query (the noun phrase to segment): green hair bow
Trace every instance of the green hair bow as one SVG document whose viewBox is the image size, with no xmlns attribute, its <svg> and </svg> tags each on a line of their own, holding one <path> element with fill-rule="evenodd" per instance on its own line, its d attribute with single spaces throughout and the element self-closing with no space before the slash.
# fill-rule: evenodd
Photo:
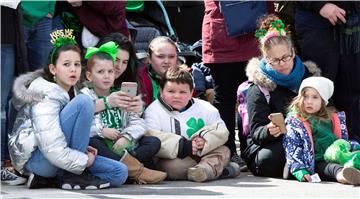
<svg viewBox="0 0 360 199">
<path fill-rule="evenodd" d="M 114 62 L 116 61 L 116 57 L 118 49 L 118 45 L 114 43 L 116 42 L 111 41 L 102 45 L 98 48 L 94 47 L 88 47 L 85 55 L 85 59 L 88 59 L 95 54 L 99 52 L 101 52 L 106 53 L 110 55 Z"/>
</svg>

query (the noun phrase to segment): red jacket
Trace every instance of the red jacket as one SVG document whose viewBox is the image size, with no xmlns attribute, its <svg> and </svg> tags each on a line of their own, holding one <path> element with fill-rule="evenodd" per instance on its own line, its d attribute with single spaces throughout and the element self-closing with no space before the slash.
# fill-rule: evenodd
<svg viewBox="0 0 360 199">
<path fill-rule="evenodd" d="M 148 106 L 152 103 L 153 99 L 153 93 L 152 82 L 148 74 L 148 67 L 150 66 L 144 66 L 140 68 L 139 69 L 137 73 L 137 77 L 139 85 L 140 92 L 142 95 L 142 99 L 147 107 Z"/>
<path fill-rule="evenodd" d="M 220 11 L 219 5 L 219 1 L 209 0 L 205 0 L 205 11 L 202 28 L 202 58 L 204 63 L 229 63 L 246 61 L 253 57 L 259 56 L 258 43 L 254 35 L 254 33 L 248 34 L 234 38 L 228 37 L 227 34 L 225 25 L 223 15 Z"/>
<path fill-rule="evenodd" d="M 129 33 L 125 19 L 126 19 L 126 12 L 125 8 L 126 4 L 126 1 L 83 1 L 82 6 L 78 7 L 72 7 L 73 11 L 77 16 L 81 23 L 90 30 L 90 32 L 99 37 L 114 32 L 119 32 L 123 34 L 128 37 Z"/>
</svg>

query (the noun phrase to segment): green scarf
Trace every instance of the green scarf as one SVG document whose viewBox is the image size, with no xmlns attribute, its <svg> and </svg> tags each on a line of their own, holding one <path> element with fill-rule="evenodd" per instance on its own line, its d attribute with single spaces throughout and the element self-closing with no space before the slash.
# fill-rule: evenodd
<svg viewBox="0 0 360 199">
<path fill-rule="evenodd" d="M 318 161 L 324 161 L 324 160 L 323 156 L 327 148 L 337 139 L 335 135 L 333 134 L 332 129 L 332 122 L 330 121 L 319 120 L 315 117 L 311 117 L 310 116 L 309 121 L 311 125 L 312 134 L 314 145 L 315 160 Z"/>
</svg>

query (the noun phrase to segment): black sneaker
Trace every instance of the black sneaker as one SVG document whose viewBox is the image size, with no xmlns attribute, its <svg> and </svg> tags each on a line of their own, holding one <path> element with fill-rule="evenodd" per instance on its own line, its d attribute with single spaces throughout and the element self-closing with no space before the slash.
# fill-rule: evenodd
<svg viewBox="0 0 360 199">
<path fill-rule="evenodd" d="M 30 189 L 49 188 L 59 188 L 59 180 L 55 177 L 49 178 L 40 176 L 32 173 L 29 177 L 27 183 L 27 187 Z"/>
<path fill-rule="evenodd" d="M 224 168 L 222 173 L 219 178 L 221 179 L 232 178 L 237 177 L 240 173 L 240 167 L 237 163 L 233 162 L 229 162 L 229 164 Z"/>
<path fill-rule="evenodd" d="M 62 189 L 66 189 L 69 190 L 74 189 L 78 190 L 83 189 L 89 190 L 102 189 L 110 187 L 110 183 L 102 181 L 100 178 L 94 175 L 89 174 L 87 170 L 85 170 L 81 175 L 77 175 L 66 171 L 64 171 L 63 180 L 61 187 Z"/>
<path fill-rule="evenodd" d="M 247 172 L 248 170 L 246 163 L 237 153 L 234 153 L 230 159 L 231 162 L 233 162 L 237 163 L 240 167 L 240 171 L 243 172 Z"/>
</svg>

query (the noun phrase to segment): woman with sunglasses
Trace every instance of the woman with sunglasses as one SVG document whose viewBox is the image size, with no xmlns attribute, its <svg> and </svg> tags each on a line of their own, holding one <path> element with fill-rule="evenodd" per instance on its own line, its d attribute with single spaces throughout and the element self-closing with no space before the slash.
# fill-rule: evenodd
<svg viewBox="0 0 360 199">
<path fill-rule="evenodd" d="M 259 41 L 259 48 L 263 57 L 251 59 L 248 64 L 246 70 L 247 75 L 251 84 L 247 94 L 247 107 L 249 118 L 250 132 L 248 136 L 241 142 L 246 144 L 241 147 L 241 151 L 242 157 L 246 162 L 249 169 L 256 176 L 282 177 L 286 160 L 284 150 L 282 144 L 282 134 L 279 127 L 272 123 L 269 118 L 269 114 L 280 112 L 285 115 L 287 106 L 292 99 L 297 93 L 302 79 L 312 75 L 320 75 L 320 71 L 314 62 L 302 62 L 295 52 L 293 43 L 290 36 L 290 33 L 281 20 L 276 15 L 269 15 L 259 20 L 258 30 L 256 32 L 256 36 Z M 270 98 L 268 103 L 263 91 L 264 88 L 269 92 Z"/>
</svg>

